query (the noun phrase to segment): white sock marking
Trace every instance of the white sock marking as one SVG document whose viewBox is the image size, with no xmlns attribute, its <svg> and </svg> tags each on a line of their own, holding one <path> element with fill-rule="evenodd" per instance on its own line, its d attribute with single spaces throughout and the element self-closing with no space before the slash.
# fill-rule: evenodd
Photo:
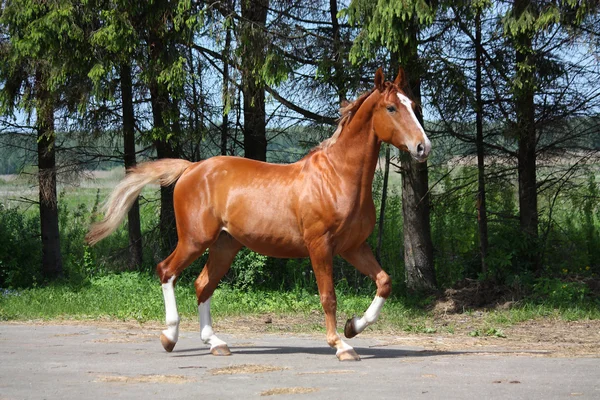
<svg viewBox="0 0 600 400">
<path fill-rule="evenodd" d="M 375 323 L 386 300 L 385 298 L 376 295 L 371 304 L 360 319 L 353 319 L 354 328 L 357 333 L 361 333 L 366 327 L 374 323 Z"/>
<path fill-rule="evenodd" d="M 172 276 L 167 283 L 162 284 L 163 296 L 164 297 L 166 320 L 167 329 L 161 332 L 172 342 L 176 343 L 178 339 L 179 327 L 179 317 L 177 309 L 174 288 L 174 284 L 175 276 Z"/>
<path fill-rule="evenodd" d="M 204 343 L 209 344 L 211 349 L 217 346 L 222 345 L 226 345 L 226 343 L 218 338 L 214 333 L 212 326 L 212 321 L 210 311 L 210 303 L 211 297 L 206 302 L 200 303 L 198 307 L 201 339 Z"/>
<path fill-rule="evenodd" d="M 353 347 L 349 345 L 340 338 L 338 346 L 336 348 L 336 356 L 339 356 L 339 354 L 350 350 L 353 350 Z"/>
</svg>

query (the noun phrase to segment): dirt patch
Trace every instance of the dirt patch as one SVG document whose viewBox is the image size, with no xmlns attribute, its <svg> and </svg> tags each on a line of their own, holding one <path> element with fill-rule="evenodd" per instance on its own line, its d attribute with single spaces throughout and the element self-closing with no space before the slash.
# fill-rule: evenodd
<svg viewBox="0 0 600 400">
<path fill-rule="evenodd" d="M 291 387 L 289 388 L 275 388 L 271 389 L 261 392 L 261 396 L 283 395 L 290 394 L 304 394 L 317 392 L 320 389 L 309 387 Z"/>
<path fill-rule="evenodd" d="M 488 309 L 510 309 L 516 302 L 522 298 L 522 293 L 508 287 L 489 281 L 483 281 L 466 279 L 456 284 L 453 288 L 448 288 L 444 292 L 436 301 L 433 306 L 432 311 L 436 314 L 461 313 L 467 310 Z"/>
<path fill-rule="evenodd" d="M 433 334 L 414 334 L 406 333 L 393 337 L 388 335 L 384 336 L 372 335 L 381 342 L 372 346 L 376 347 L 394 345 L 423 348 L 422 352 L 451 352 L 464 351 L 476 354 L 503 354 L 554 357 L 600 357 L 600 320 L 578 321 L 566 321 L 555 319 L 544 319 L 527 321 L 495 330 L 487 328 L 484 319 L 475 315 L 462 315 L 448 315 L 437 319 L 436 324 L 440 332 Z M 441 327 L 453 325 L 453 333 L 442 331 Z M 499 337 L 487 332 L 502 332 L 504 337 Z M 478 332 L 477 337 L 472 334 Z"/>
<path fill-rule="evenodd" d="M 234 365 L 222 368 L 217 368 L 209 370 L 210 375 L 220 375 L 243 374 L 252 374 L 265 373 L 285 370 L 287 368 L 276 366 L 267 365 L 247 364 L 242 364 L 238 365 Z"/>
<path fill-rule="evenodd" d="M 141 383 L 149 383 L 172 384 L 182 384 L 195 381 L 194 379 L 186 376 L 178 375 L 143 375 L 133 376 L 111 375 L 100 375 L 96 377 L 95 382 L 118 383 L 136 384 Z"/>
</svg>

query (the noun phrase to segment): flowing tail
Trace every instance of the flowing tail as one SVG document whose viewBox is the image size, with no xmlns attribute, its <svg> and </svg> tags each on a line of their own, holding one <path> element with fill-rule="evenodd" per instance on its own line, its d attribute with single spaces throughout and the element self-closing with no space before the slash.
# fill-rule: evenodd
<svg viewBox="0 0 600 400">
<path fill-rule="evenodd" d="M 167 186 L 177 181 L 187 168 L 192 164 L 190 161 L 178 159 L 163 159 L 152 162 L 144 163 L 130 169 L 128 174 L 115 188 L 102 209 L 104 216 L 103 220 L 97 223 L 93 224 L 85 239 L 92 246 L 109 235 L 116 230 L 144 187 L 149 183 L 157 182 L 162 186 Z"/>
</svg>

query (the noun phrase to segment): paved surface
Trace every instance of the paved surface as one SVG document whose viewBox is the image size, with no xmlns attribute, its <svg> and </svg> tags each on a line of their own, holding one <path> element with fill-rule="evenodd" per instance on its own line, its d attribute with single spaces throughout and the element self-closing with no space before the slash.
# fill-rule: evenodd
<svg viewBox="0 0 600 400">
<path fill-rule="evenodd" d="M 278 399 L 435 399 L 502 398 L 509 399 L 600 398 L 600 358 L 552 358 L 533 353 L 497 353 L 482 351 L 435 352 L 386 344 L 386 338 L 354 338 L 351 342 L 363 359 L 359 363 L 340 363 L 321 337 L 307 336 L 258 335 L 251 337 L 221 335 L 230 344 L 233 354 L 229 357 L 213 357 L 200 341 L 198 332 L 183 332 L 173 353 L 164 353 L 158 339 L 158 332 L 142 329 L 124 329 L 81 325 L 77 326 L 29 325 L 0 324 L 0 399 L 134 399 L 163 398 L 250 399 L 270 395 Z"/>
</svg>

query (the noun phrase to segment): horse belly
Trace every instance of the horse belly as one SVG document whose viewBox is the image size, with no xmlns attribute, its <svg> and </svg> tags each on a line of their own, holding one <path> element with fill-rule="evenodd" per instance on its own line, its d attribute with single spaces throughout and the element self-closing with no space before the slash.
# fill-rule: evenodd
<svg viewBox="0 0 600 400">
<path fill-rule="evenodd" d="M 240 229 L 240 227 L 234 224 L 229 224 L 223 229 L 245 246 L 256 252 L 271 257 L 286 258 L 307 257 L 308 253 L 301 235 L 293 230 L 273 229 L 273 225 L 267 227 L 261 223 L 245 225 L 247 229 Z M 277 223 L 273 220 L 273 224 Z"/>
<path fill-rule="evenodd" d="M 245 246 L 258 253 L 273 257 L 285 258 L 306 257 L 308 253 L 295 216 L 286 202 L 278 202 L 275 197 L 268 200 L 263 199 L 259 202 L 254 201 L 250 195 L 245 197 L 229 203 L 226 218 L 223 222 L 224 230 Z"/>
</svg>

